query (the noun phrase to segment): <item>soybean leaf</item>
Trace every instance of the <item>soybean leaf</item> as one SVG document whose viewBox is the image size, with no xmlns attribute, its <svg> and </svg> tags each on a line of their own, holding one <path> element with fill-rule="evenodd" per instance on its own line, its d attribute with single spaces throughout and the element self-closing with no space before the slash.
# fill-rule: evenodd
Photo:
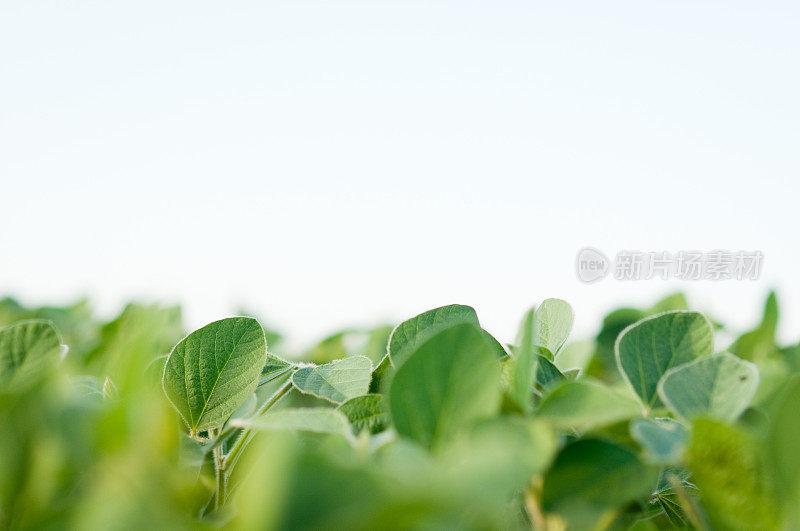
<svg viewBox="0 0 800 531">
<path fill-rule="evenodd" d="M 658 418 L 654 419 L 635 419 L 631 422 L 630 429 L 631 436 L 644 450 L 645 459 L 649 462 L 656 464 L 674 464 L 680 461 L 688 439 L 688 433 L 685 427 L 674 419 L 666 418 Z"/>
<path fill-rule="evenodd" d="M 658 468 L 642 463 L 631 449 L 609 442 L 593 439 L 582 439 L 567 445 L 557 457 L 552 467 L 545 476 L 542 500 L 544 511 L 559 513 L 576 529 L 594 528 L 602 514 L 607 510 L 647 496 L 652 492 L 658 478 Z"/>
<path fill-rule="evenodd" d="M 537 355 L 536 382 L 539 387 L 543 389 L 547 389 L 566 379 L 565 375 L 545 356 L 541 355 Z"/>
<path fill-rule="evenodd" d="M 761 361 L 779 353 L 780 349 L 776 343 L 776 333 L 779 315 L 779 310 L 776 293 L 771 290 L 765 303 L 762 320 L 756 328 L 740 336 L 730 347 L 730 351 L 743 359 Z"/>
<path fill-rule="evenodd" d="M 268 352 L 266 356 L 266 361 L 261 371 L 259 382 L 259 386 L 270 382 L 286 374 L 298 366 Z"/>
<path fill-rule="evenodd" d="M 674 368 L 667 372 L 659 383 L 658 392 L 662 400 L 673 413 L 684 419 L 692 419 L 703 416 L 725 421 L 733 421 L 745 410 L 750 403 L 758 386 L 759 376 L 756 366 L 728 353 L 720 353 L 693 361 Z"/>
<path fill-rule="evenodd" d="M 794 374 L 776 399 L 771 412 L 772 421 L 767 432 L 766 443 L 766 456 L 777 495 L 785 513 L 796 529 L 800 523 L 800 508 L 796 502 L 800 497 L 800 452 L 798 452 L 798 443 L 800 439 L 800 415 L 798 415 L 798 404 L 800 404 L 800 374 Z"/>
<path fill-rule="evenodd" d="M 625 329 L 620 335 L 615 346 L 615 355 L 620 372 L 637 393 L 648 410 L 661 405 L 657 392 L 657 385 L 663 374 L 671 368 L 691 361 L 712 352 L 712 328 L 707 318 L 698 312 L 686 311 L 670 311 L 643 319 Z"/>
<path fill-rule="evenodd" d="M 452 326 L 465 323 L 470 323 L 477 327 L 479 323 L 476 312 L 472 307 L 463 305 L 450 305 L 427 311 L 400 324 L 393 330 L 390 337 L 388 354 L 394 367 L 399 368 L 414 351 L 419 346 L 441 331 Z"/>
<path fill-rule="evenodd" d="M 707 419 L 701 419 L 694 423 L 691 441 L 687 455 L 693 481 L 699 489 L 701 500 L 706 509 L 713 529 L 779 529 L 774 502 L 762 464 L 760 446 L 754 437 L 740 429 Z"/>
<path fill-rule="evenodd" d="M 548 421 L 557 426 L 564 428 L 572 428 L 583 431 L 613 424 L 620 421 L 636 417 L 641 415 L 641 406 L 633 396 L 627 396 L 601 383 L 588 380 L 566 381 L 544 396 L 536 412 L 537 417 Z"/>
<path fill-rule="evenodd" d="M 351 427 L 347 418 L 343 413 L 335 409 L 320 407 L 310 408 L 288 408 L 270 412 L 260 416 L 243 419 L 231 419 L 231 425 L 236 428 L 251 429 L 258 431 L 276 431 L 285 430 L 324 434 L 335 434 L 342 435 L 348 439 L 352 437 Z"/>
<path fill-rule="evenodd" d="M 261 370 L 265 362 L 266 344 L 264 333 L 259 323 L 254 319 L 246 317 L 234 317 L 213 322 L 189 334 L 176 345 L 168 357 L 163 374 L 163 388 L 168 398 L 191 430 L 196 431 L 221 426 L 255 390 Z"/>
<path fill-rule="evenodd" d="M 572 369 L 583 369 L 587 367 L 591 359 L 596 347 L 595 342 L 591 340 L 579 341 L 568 343 L 562 348 L 554 359 L 554 363 L 562 372 Z"/>
<path fill-rule="evenodd" d="M 520 325 L 517 337 L 514 360 L 509 360 L 508 396 L 524 412 L 529 412 L 532 407 L 532 394 L 536 368 L 536 353 L 534 348 L 535 326 L 535 306 L 526 312 Z"/>
<path fill-rule="evenodd" d="M 544 349 L 548 358 L 552 360 L 564 344 L 573 326 L 574 314 L 570 304 L 560 299 L 550 298 L 543 301 L 535 313 L 536 322 L 534 344 Z"/>
<path fill-rule="evenodd" d="M 366 356 L 353 356 L 319 366 L 303 367 L 296 370 L 292 376 L 292 382 L 297 389 L 306 394 L 310 394 L 337 404 L 340 404 L 354 397 L 367 394 L 371 378 L 372 366 L 371 361 Z"/>
<path fill-rule="evenodd" d="M 353 398 L 342 404 L 338 409 L 346 415 L 356 432 L 366 430 L 374 434 L 383 431 L 390 422 L 390 416 L 384 395 L 376 394 L 369 394 Z"/>
<path fill-rule="evenodd" d="M 500 367 L 493 348 L 478 328 L 471 324 L 461 324 L 447 328 L 416 347 L 399 369 L 390 383 L 389 394 L 391 415 L 397 432 L 429 447 L 446 440 L 466 426 L 497 412 L 500 400 L 500 390 L 498 384 Z"/>
<path fill-rule="evenodd" d="M 52 365 L 58 362 L 60 356 L 66 352 L 62 347 L 60 334 L 49 321 L 39 320 L 31 320 L 16 323 L 0 329 L 0 392 L 19 392 L 29 387 L 38 381 Z"/>
<path fill-rule="evenodd" d="M 661 470 L 657 487 L 650 502 L 657 503 L 669 520 L 672 525 L 680 529 L 685 529 L 693 525 L 698 529 L 705 529 L 709 527 L 701 517 L 697 502 L 697 487 L 688 481 L 690 474 L 684 470 L 667 466 Z"/>
<path fill-rule="evenodd" d="M 370 388 L 370 392 L 376 392 L 381 389 L 382 383 L 391 367 L 399 368 L 416 347 L 437 333 L 455 324 L 471 323 L 479 327 L 478 316 L 472 307 L 464 305 L 449 305 L 427 311 L 403 322 L 393 329 L 390 335 L 386 354 L 375 369 L 373 375 L 373 381 Z"/>
</svg>

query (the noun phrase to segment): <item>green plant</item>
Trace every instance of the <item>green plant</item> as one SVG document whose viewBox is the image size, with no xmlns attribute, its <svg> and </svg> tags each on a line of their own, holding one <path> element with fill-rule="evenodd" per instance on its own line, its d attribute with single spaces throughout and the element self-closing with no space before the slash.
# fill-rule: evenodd
<svg viewBox="0 0 800 531">
<path fill-rule="evenodd" d="M 252 317 L 234 317 L 213 322 L 181 338 L 178 310 L 130 304 L 119 318 L 105 324 L 87 316 L 85 304 L 47 312 L 58 317 L 61 333 L 36 310 L 8 304 L 6 321 L 20 321 L 0 329 L 0 455 L 0 526 L 11 528 L 68 527 L 88 528 L 193 527 L 331 529 L 424 528 L 646 529 L 651 528 L 768 529 L 800 527 L 800 460 L 795 449 L 800 440 L 798 348 L 776 344 L 777 300 L 770 294 L 763 323 L 724 349 L 715 348 L 715 325 L 702 314 L 687 309 L 684 296 L 670 296 L 647 310 L 627 309 L 612 312 L 594 340 L 568 343 L 574 312 L 564 300 L 547 299 L 524 315 L 514 344 L 503 344 L 484 329 L 472 307 L 455 305 L 430 310 L 387 331 L 385 326 L 331 336 L 301 358 L 290 352 L 273 353 L 260 324 Z M 65 359 L 64 338 L 82 338 Z M 358 351 L 347 351 L 347 334 L 360 337 Z M 384 338 L 385 352 L 376 351 L 375 338 Z"/>
</svg>

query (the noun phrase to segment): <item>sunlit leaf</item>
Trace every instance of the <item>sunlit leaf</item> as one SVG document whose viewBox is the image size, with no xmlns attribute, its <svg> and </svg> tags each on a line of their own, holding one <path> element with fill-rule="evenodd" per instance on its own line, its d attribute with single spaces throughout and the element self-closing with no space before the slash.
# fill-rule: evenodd
<svg viewBox="0 0 800 531">
<path fill-rule="evenodd" d="M 178 343 L 170 354 L 164 369 L 163 384 L 165 393 L 190 428 L 195 431 L 221 426 L 225 421 L 254 391 L 266 357 L 266 344 L 263 330 L 255 319 L 244 317 L 236 317 L 213 322 L 191 333 Z"/>
<path fill-rule="evenodd" d="M 620 334 L 615 347 L 616 358 L 620 371 L 639 396 L 646 408 L 650 409 L 661 405 L 657 392 L 657 385 L 662 376 L 671 368 L 694 360 L 711 353 L 713 331 L 707 318 L 698 312 L 682 311 L 672 311 L 653 316 L 642 320 L 629 327 Z"/>
<path fill-rule="evenodd" d="M 292 382 L 299 391 L 339 404 L 357 396 L 363 395 L 368 392 L 372 370 L 371 360 L 363 356 L 353 356 L 319 366 L 303 367 L 296 370 L 292 377 Z"/>
<path fill-rule="evenodd" d="M 699 359 L 676 367 L 667 372 L 658 386 L 659 395 L 670 410 L 681 418 L 690 420 L 699 417 L 707 417 L 729 421 L 735 420 L 749 405 L 758 387 L 759 375 L 756 366 L 728 353 L 721 353 Z"/>
</svg>

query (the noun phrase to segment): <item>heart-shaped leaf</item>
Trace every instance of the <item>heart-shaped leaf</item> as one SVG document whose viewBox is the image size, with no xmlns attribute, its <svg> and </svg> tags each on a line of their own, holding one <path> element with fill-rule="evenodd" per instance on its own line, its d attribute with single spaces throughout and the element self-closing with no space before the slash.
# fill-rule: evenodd
<svg viewBox="0 0 800 531">
<path fill-rule="evenodd" d="M 167 396 L 191 430 L 196 431 L 221 426 L 255 390 L 266 356 L 266 343 L 264 333 L 260 325 L 255 319 L 246 317 L 234 317 L 213 322 L 189 334 L 174 347 L 167 360 L 163 376 L 163 387 Z"/>
<path fill-rule="evenodd" d="M 500 389 L 498 383 L 500 367 L 494 348 L 486 339 L 480 329 L 471 324 L 461 324 L 445 329 L 418 346 L 399 369 L 390 383 L 389 395 L 391 416 L 398 433 L 415 440 L 425 446 L 433 446 L 450 438 L 453 434 L 478 420 L 488 417 L 497 412 L 500 400 Z"/>
<path fill-rule="evenodd" d="M 372 370 L 371 360 L 364 356 L 353 356 L 322 365 L 301 368 L 295 371 L 292 377 L 292 381 L 295 387 L 302 392 L 339 404 L 357 396 L 368 393 Z"/>
<path fill-rule="evenodd" d="M 657 391 L 658 381 L 671 368 L 712 353 L 713 330 L 707 318 L 698 312 L 688 311 L 670 311 L 643 319 L 627 328 L 620 334 L 615 346 L 616 359 L 619 370 L 636 392 L 648 410 L 661 405 Z"/>
<path fill-rule="evenodd" d="M 49 321 L 32 320 L 16 323 L 0 329 L 0 392 L 17 392 L 23 390 L 33 384 L 42 377 L 49 367 L 56 363 L 61 355 L 66 352 L 58 332 Z"/>
<path fill-rule="evenodd" d="M 699 417 L 706 417 L 726 421 L 733 421 L 746 409 L 753 397 L 758 386 L 759 374 L 756 366 L 728 353 L 720 353 L 693 361 L 674 368 L 665 374 L 658 387 L 659 396 L 671 411 L 681 418 L 689 420 Z"/>
</svg>

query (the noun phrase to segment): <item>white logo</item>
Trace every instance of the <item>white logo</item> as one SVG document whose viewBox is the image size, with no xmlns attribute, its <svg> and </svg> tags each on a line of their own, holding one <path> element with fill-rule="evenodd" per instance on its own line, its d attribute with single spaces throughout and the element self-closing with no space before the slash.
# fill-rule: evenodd
<svg viewBox="0 0 800 531">
<path fill-rule="evenodd" d="M 583 282 L 590 283 L 600 280 L 608 274 L 609 268 L 609 260 L 603 253 L 596 249 L 589 247 L 585 247 L 578 252 L 576 262 L 576 270 L 578 278 Z"/>
</svg>

